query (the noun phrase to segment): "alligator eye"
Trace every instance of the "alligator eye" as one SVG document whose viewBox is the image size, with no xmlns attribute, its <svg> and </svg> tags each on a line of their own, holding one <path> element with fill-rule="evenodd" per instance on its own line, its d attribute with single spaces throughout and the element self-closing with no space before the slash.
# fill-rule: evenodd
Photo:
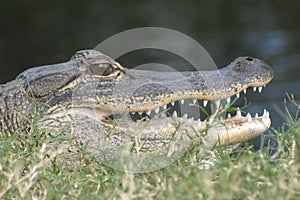
<svg viewBox="0 0 300 200">
<path fill-rule="evenodd" d="M 90 73 L 95 75 L 102 76 L 109 76 L 115 74 L 118 70 L 121 73 L 125 73 L 124 70 L 124 69 L 119 63 L 115 62 L 113 63 L 109 63 L 93 64 L 89 66 L 89 69 Z"/>
<path fill-rule="evenodd" d="M 97 65 L 91 65 L 89 68 L 90 72 L 95 75 L 104 76 L 106 76 L 110 74 L 108 73 L 112 67 L 110 65 L 106 64 L 99 64 Z"/>
<path fill-rule="evenodd" d="M 115 68 L 110 65 L 110 66 L 105 69 L 102 76 L 107 76 L 115 72 L 116 70 L 116 68 Z"/>
</svg>

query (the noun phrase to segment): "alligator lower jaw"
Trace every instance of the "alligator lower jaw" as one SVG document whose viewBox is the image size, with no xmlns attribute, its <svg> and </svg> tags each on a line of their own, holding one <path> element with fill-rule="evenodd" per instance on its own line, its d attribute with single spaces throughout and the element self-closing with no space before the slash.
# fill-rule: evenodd
<svg viewBox="0 0 300 200">
<path fill-rule="evenodd" d="M 237 111 L 237 115 L 232 117 L 230 115 L 225 119 L 220 118 L 218 119 L 206 120 L 202 121 L 191 118 L 173 116 L 167 117 L 164 115 L 158 118 L 142 121 L 144 120 L 139 120 L 134 123 L 130 120 L 119 119 L 115 121 L 119 129 L 132 135 L 167 135 L 171 133 L 175 133 L 178 127 L 185 129 L 187 129 L 191 132 L 198 134 L 204 131 L 208 135 L 211 137 L 216 137 L 212 140 L 210 139 L 209 141 L 219 141 L 219 145 L 223 146 L 227 145 L 241 142 L 249 140 L 254 138 L 258 136 L 269 128 L 271 124 L 268 111 L 264 110 L 263 114 L 259 117 L 257 113 L 253 119 L 249 113 L 245 116 L 242 115 L 240 111 Z"/>
<path fill-rule="evenodd" d="M 176 111 L 174 111 L 172 116 L 167 116 L 165 112 L 157 113 L 150 119 L 147 115 L 143 118 L 133 121 L 128 115 L 114 120 L 107 119 L 107 116 L 113 114 L 108 112 L 104 112 L 94 109 L 85 108 L 83 111 L 86 115 L 88 109 L 90 116 L 106 126 L 110 126 L 116 128 L 129 135 L 135 136 L 160 137 L 158 136 L 167 137 L 178 132 L 178 127 L 189 132 L 189 136 L 193 137 L 197 134 L 202 133 L 205 135 L 206 146 L 211 148 L 215 145 L 222 146 L 243 142 L 254 138 L 265 132 L 270 127 L 271 123 L 269 116 L 269 112 L 265 110 L 261 116 L 255 115 L 255 117 L 251 117 L 250 113 L 243 116 L 238 109 L 236 116 L 232 117 L 229 114 L 225 120 L 220 117 L 202 121 L 198 120 L 194 120 L 194 118 L 189 118 L 186 114 L 179 118 Z M 154 113 L 148 113 L 149 115 Z"/>
</svg>

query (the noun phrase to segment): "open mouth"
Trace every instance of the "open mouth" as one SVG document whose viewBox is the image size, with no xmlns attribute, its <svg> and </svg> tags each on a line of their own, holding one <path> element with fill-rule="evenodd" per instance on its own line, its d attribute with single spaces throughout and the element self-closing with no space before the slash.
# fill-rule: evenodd
<svg viewBox="0 0 300 200">
<path fill-rule="evenodd" d="M 167 118 L 178 119 L 179 121 L 188 123 L 192 125 L 200 125 L 204 121 L 215 112 L 222 109 L 222 113 L 218 113 L 221 120 L 223 118 L 230 118 L 235 115 L 241 117 L 244 115 L 247 117 L 248 121 L 259 116 L 257 113 L 253 117 L 249 114 L 251 113 L 245 114 L 242 115 L 238 107 L 231 112 L 225 112 L 226 108 L 229 108 L 230 106 L 234 106 L 235 102 L 243 95 L 247 93 L 247 88 L 240 93 L 239 93 L 226 99 L 214 101 L 191 99 L 184 99 L 168 103 L 160 107 L 150 110 L 142 112 L 136 112 L 120 113 L 112 114 L 112 112 L 105 112 L 95 109 L 94 108 L 92 112 L 93 118 L 97 119 L 101 123 L 112 126 L 122 126 L 120 121 L 126 119 L 131 122 L 140 123 L 147 122 L 150 120 L 154 120 Z M 252 87 L 253 92 L 261 93 L 264 86 L 257 87 Z M 267 112 L 265 110 L 263 116 L 266 116 Z M 170 125 L 167 126 L 170 127 Z"/>
<path fill-rule="evenodd" d="M 156 150 L 156 146 L 151 149 L 153 141 L 161 142 L 162 138 L 167 141 L 171 141 L 171 139 L 177 132 L 179 125 L 181 130 L 185 130 L 185 134 L 188 133 L 188 137 L 193 137 L 197 134 L 204 131 L 207 136 L 206 146 L 210 148 L 218 143 L 219 147 L 246 141 L 254 138 L 258 136 L 269 128 L 271 124 L 268 111 L 264 109 L 261 113 L 253 115 L 249 113 L 245 113 L 237 108 L 233 109 L 232 105 L 248 91 L 243 89 L 242 94 L 239 93 L 227 99 L 219 101 L 211 101 L 187 99 L 168 103 L 163 106 L 144 112 L 140 112 L 118 114 L 114 114 L 107 112 L 102 112 L 98 110 L 89 111 L 91 116 L 104 125 L 120 130 L 128 135 L 132 138 L 138 136 L 138 140 L 143 143 L 143 148 L 151 151 Z M 258 93 L 262 92 L 263 87 L 252 87 L 253 91 Z M 184 141 L 180 139 L 177 141 Z M 87 113 L 85 109 L 84 113 Z"/>
</svg>

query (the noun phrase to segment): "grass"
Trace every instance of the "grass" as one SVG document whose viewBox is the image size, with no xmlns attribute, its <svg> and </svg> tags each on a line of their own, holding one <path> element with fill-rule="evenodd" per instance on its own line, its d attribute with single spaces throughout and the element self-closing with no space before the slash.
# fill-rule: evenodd
<svg viewBox="0 0 300 200">
<path fill-rule="evenodd" d="M 299 148 L 300 142 L 300 121 L 298 114 L 300 107 L 291 95 L 287 97 L 297 109 L 296 115 L 292 116 L 287 107 L 283 114 L 286 121 L 279 130 L 274 130 L 278 143 L 277 153 L 270 157 L 268 147 L 256 151 L 249 145 L 242 146 L 233 156 L 223 152 L 220 148 L 213 150 L 213 154 L 217 155 L 217 161 L 213 167 L 206 169 L 202 169 L 199 158 L 199 144 L 193 144 L 184 157 L 165 168 L 151 173 L 135 174 L 116 171 L 99 163 L 93 158 L 83 153 L 77 155 L 79 162 L 69 163 L 57 162 L 56 157 L 64 148 L 59 148 L 50 152 L 46 150 L 51 140 L 43 135 L 33 125 L 31 136 L 22 138 L 24 144 L 18 145 L 15 133 L 10 137 L 0 139 L 0 199 L 197 199 L 297 199 L 300 195 L 300 165 L 299 158 L 300 152 Z"/>
</svg>

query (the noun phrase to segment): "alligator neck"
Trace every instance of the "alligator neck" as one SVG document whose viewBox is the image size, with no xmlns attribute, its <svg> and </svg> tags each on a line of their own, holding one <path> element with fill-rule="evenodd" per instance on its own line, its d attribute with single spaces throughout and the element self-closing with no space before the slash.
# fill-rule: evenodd
<svg viewBox="0 0 300 200">
<path fill-rule="evenodd" d="M 0 135 L 13 133 L 18 130 L 26 130 L 26 127 L 28 127 L 28 124 L 32 117 L 32 105 L 26 93 L 24 88 L 24 84 L 22 80 L 15 80 L 0 86 Z"/>
</svg>

